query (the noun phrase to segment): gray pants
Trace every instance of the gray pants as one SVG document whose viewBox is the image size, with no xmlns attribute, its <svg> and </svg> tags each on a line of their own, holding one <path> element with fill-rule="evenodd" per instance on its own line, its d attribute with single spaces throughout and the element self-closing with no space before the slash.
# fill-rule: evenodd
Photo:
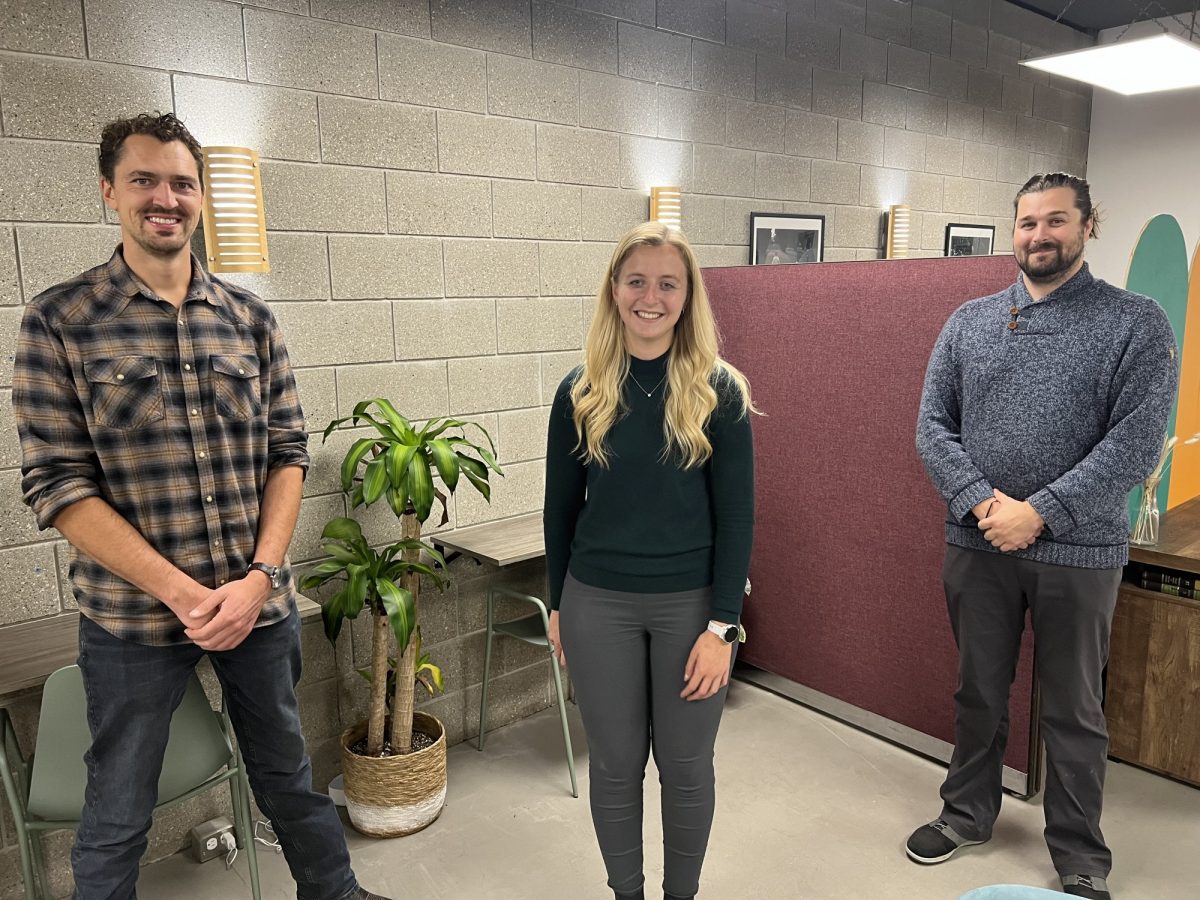
<svg viewBox="0 0 1200 900">
<path fill-rule="evenodd" d="M 560 607 L 560 635 L 588 740 L 590 763 L 590 797 L 592 817 L 612 890 L 632 894 L 643 886 L 643 781 L 651 747 L 660 776 L 665 866 L 664 891 L 681 898 L 696 895 L 715 806 L 713 752 L 727 688 L 705 700 L 690 702 L 681 699 L 687 657 L 710 617 L 710 589 L 653 594 L 616 592 L 583 585 L 567 574 Z"/>
<path fill-rule="evenodd" d="M 1058 874 L 1109 875 L 1112 857 L 1099 830 L 1108 739 L 1102 704 L 1102 673 L 1108 658 L 1111 626 L 1121 572 L 1050 565 L 1010 556 L 947 546 L 943 574 L 950 617 L 960 655 L 960 680 L 956 695 L 955 750 L 941 793 L 944 805 L 941 817 L 966 839 L 987 840 L 1000 809 L 1002 764 L 1008 732 L 1008 695 L 1015 671 L 1027 608 L 1030 614 L 1036 643 L 1036 665 L 1041 691 L 1040 725 L 1049 760 L 1044 801 L 1046 843 Z"/>
</svg>

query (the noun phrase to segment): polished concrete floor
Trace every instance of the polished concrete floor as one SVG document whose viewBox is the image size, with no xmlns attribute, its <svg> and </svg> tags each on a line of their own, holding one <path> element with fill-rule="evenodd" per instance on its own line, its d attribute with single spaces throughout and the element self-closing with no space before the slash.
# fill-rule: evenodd
<svg viewBox="0 0 1200 900">
<path fill-rule="evenodd" d="M 1041 805 L 1007 798 L 993 840 L 937 867 L 920 867 L 905 859 L 901 845 L 912 828 L 937 814 L 940 766 L 758 688 L 735 681 L 718 742 L 718 807 L 701 895 L 704 900 L 953 900 L 973 887 L 998 882 L 1058 887 L 1042 839 Z M 419 835 L 388 841 L 370 840 L 349 831 L 356 872 L 364 886 L 398 900 L 437 898 L 441 900 L 603 900 L 610 897 L 588 814 L 585 737 L 571 708 L 582 798 L 571 798 L 556 714 L 550 710 L 491 734 L 483 755 L 466 743 L 451 750 L 449 801 L 439 821 Z M 1200 791 L 1115 762 L 1109 771 L 1104 828 L 1117 862 L 1109 884 L 1120 900 L 1196 900 L 1200 895 Z M 139 887 L 141 900 L 235 900 L 249 896 L 244 860 L 227 873 L 218 860 L 200 866 L 179 855 L 145 868 Z M 661 843 L 654 772 L 647 779 L 647 896 L 656 900 L 661 879 Z M 283 858 L 266 849 L 260 853 L 265 900 L 295 897 Z"/>
</svg>

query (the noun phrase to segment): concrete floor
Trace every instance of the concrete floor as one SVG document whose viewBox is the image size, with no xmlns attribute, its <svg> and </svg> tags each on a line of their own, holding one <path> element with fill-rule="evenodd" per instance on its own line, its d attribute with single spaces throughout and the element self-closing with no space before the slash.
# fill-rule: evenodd
<svg viewBox="0 0 1200 900">
<path fill-rule="evenodd" d="M 705 900 L 953 900 L 971 888 L 995 882 L 1058 887 L 1041 835 L 1041 804 L 1007 798 L 992 841 L 937 867 L 920 867 L 906 860 L 901 846 L 912 828 L 936 815 L 943 767 L 755 687 L 735 681 L 717 747 L 719 801 L 701 895 Z M 611 898 L 591 828 L 586 795 L 586 744 L 576 709 L 570 707 L 582 798 L 571 799 L 556 714 L 552 709 L 491 734 L 484 754 L 465 743 L 451 749 L 449 801 L 439 821 L 418 835 L 390 841 L 370 840 L 347 829 L 356 871 L 364 886 L 399 900 L 438 898 L 455 900 L 605 900 Z M 1200 895 L 1200 791 L 1123 764 L 1110 764 L 1104 826 L 1117 863 L 1109 885 L 1121 900 L 1193 900 Z M 141 900 L 234 900 L 249 896 L 244 860 L 227 873 L 218 860 L 199 867 L 182 854 L 145 868 L 138 888 Z M 662 875 L 656 775 L 646 778 L 647 895 L 655 900 Z M 265 900 L 294 898 L 294 887 L 281 856 L 264 849 L 260 854 Z"/>
</svg>

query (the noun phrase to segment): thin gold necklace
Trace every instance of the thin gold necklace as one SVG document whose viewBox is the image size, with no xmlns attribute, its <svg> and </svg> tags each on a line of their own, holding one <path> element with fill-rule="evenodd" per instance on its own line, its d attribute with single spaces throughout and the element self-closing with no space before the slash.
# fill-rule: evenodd
<svg viewBox="0 0 1200 900">
<path fill-rule="evenodd" d="M 633 379 L 638 387 L 649 399 L 656 390 L 666 381 L 668 375 L 664 375 L 662 379 L 652 389 L 648 390 L 644 387 L 638 379 L 633 374 L 631 370 L 629 373 L 629 377 Z"/>
</svg>

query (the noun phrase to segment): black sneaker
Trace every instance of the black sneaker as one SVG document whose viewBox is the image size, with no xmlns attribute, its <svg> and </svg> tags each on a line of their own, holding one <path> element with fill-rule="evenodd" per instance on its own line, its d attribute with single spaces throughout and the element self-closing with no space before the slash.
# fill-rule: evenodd
<svg viewBox="0 0 1200 900">
<path fill-rule="evenodd" d="M 946 861 L 962 847 L 984 843 L 984 841 L 967 840 L 954 831 L 944 820 L 938 819 L 917 829 L 909 838 L 906 844 L 906 852 L 909 858 L 920 864 L 934 864 Z"/>
<path fill-rule="evenodd" d="M 1064 894 L 1098 900 L 1111 900 L 1111 894 L 1108 889 L 1105 878 L 1101 876 L 1085 875 L 1070 875 L 1061 877 Z"/>
<path fill-rule="evenodd" d="M 359 886 L 358 892 L 355 896 L 355 900 L 388 900 L 390 899 L 369 891 Z"/>
</svg>

